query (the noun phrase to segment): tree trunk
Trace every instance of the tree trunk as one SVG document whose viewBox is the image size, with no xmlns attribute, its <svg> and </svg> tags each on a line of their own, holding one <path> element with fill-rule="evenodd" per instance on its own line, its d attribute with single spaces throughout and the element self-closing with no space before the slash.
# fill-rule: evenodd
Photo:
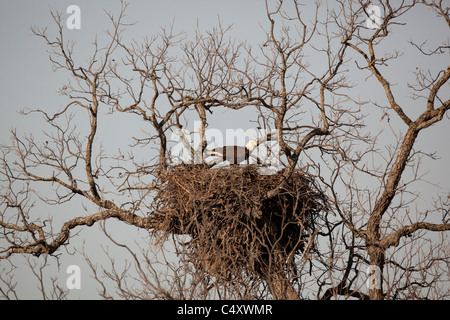
<svg viewBox="0 0 450 320">
<path fill-rule="evenodd" d="M 369 290 L 369 300 L 384 300 L 383 287 L 383 279 L 382 279 L 384 263 L 384 253 L 383 249 L 382 249 L 377 246 L 371 246 L 368 250 L 370 258 L 370 262 L 368 278 L 367 283 Z"/>
<path fill-rule="evenodd" d="M 299 293 L 295 289 L 292 284 L 288 279 L 282 267 L 276 267 L 273 265 L 267 265 L 260 271 L 262 271 L 261 275 L 263 279 L 267 284 L 272 295 L 274 300 L 300 300 Z"/>
<path fill-rule="evenodd" d="M 298 293 L 294 288 L 292 284 L 283 276 L 279 274 L 272 274 L 272 277 L 266 280 L 272 295 L 275 300 L 300 300 Z"/>
</svg>

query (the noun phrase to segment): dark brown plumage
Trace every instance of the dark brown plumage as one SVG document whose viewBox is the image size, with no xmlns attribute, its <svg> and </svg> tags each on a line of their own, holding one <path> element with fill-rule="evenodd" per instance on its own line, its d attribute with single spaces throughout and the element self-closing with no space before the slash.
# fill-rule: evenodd
<svg viewBox="0 0 450 320">
<path fill-rule="evenodd" d="M 216 148 L 207 152 L 207 156 L 212 156 L 221 157 L 223 161 L 228 161 L 232 164 L 238 164 L 246 160 L 248 164 L 251 151 L 258 145 L 255 141 L 250 141 L 245 147 L 239 146 L 227 146 Z"/>
</svg>

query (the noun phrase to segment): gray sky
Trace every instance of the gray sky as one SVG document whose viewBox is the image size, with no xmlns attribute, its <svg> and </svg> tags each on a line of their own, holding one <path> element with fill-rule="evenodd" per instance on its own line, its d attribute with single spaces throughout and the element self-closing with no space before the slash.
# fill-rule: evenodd
<svg viewBox="0 0 450 320">
<path fill-rule="evenodd" d="M 38 135 L 42 133 L 44 123 L 36 116 L 22 117 L 16 112 L 23 108 L 38 108 L 55 111 L 68 102 L 56 92 L 68 79 L 68 75 L 61 71 L 53 72 L 43 40 L 33 36 L 30 30 L 30 26 L 48 27 L 49 34 L 54 34 L 55 28 L 49 12 L 49 8 L 65 13 L 67 7 L 72 4 L 77 4 L 81 9 L 81 30 L 66 31 L 67 39 L 74 39 L 77 43 L 76 52 L 88 58 L 92 50 L 91 43 L 96 33 L 102 40 L 103 32 L 109 26 L 103 8 L 117 13 L 120 8 L 120 1 L 66 1 L 0 0 L 0 143 L 8 143 L 10 128 L 16 128 L 20 132 L 33 132 Z M 267 26 L 264 1 L 260 0 L 247 0 L 209 1 L 205 0 L 177 1 L 140 1 L 132 1 L 127 12 L 128 21 L 138 21 L 137 25 L 130 27 L 125 36 L 138 40 L 158 32 L 161 26 L 168 26 L 174 21 L 176 30 L 184 30 L 188 36 L 192 36 L 197 22 L 203 30 L 216 25 L 219 18 L 225 25 L 233 24 L 232 35 L 253 44 L 263 41 L 265 37 L 260 25 Z M 396 47 L 403 51 L 402 59 L 393 62 L 389 76 L 390 82 L 394 84 L 400 104 L 406 103 L 405 109 L 412 114 L 421 110 L 422 105 L 412 103 L 406 87 L 407 81 L 414 80 L 411 72 L 417 67 L 428 67 L 433 71 L 444 66 L 449 55 L 425 59 L 415 53 L 406 41 L 414 37 L 420 43 L 426 40 L 431 44 L 442 38 L 440 21 L 436 21 L 435 15 L 423 7 L 408 17 L 408 27 L 400 28 L 393 39 L 385 42 L 386 47 Z M 450 149 L 448 141 L 450 124 L 448 118 L 427 130 L 420 136 L 417 147 L 427 152 L 438 151 L 439 160 L 430 165 L 429 179 L 434 182 L 439 182 L 443 192 L 450 190 Z M 223 130 L 227 128 L 241 128 L 245 130 L 252 127 L 253 113 L 245 111 L 237 117 L 236 113 L 228 112 L 213 119 L 213 126 Z M 107 147 L 123 143 L 124 147 L 129 140 L 122 140 L 122 132 L 113 125 L 104 131 L 104 142 Z M 32 282 L 30 274 L 24 271 L 20 276 L 19 286 L 24 297 L 40 297 L 34 292 L 36 283 Z M 382 93 L 376 83 L 370 81 L 355 89 L 355 95 L 372 98 Z M 83 297 L 92 298 L 96 296 L 93 283 L 84 280 L 82 290 L 69 294 L 71 298 Z M 60 272 L 61 278 L 65 279 L 65 266 L 74 263 L 82 263 L 65 256 L 61 258 L 61 270 L 48 272 L 56 276 Z M 369 122 L 369 129 L 378 130 L 383 126 L 388 130 L 388 124 L 380 122 L 378 109 Z M 95 241 L 96 230 L 82 230 L 75 243 L 80 243 L 83 239 Z M 397 127 L 394 119 L 391 125 L 394 130 L 402 130 L 401 124 Z M 97 247 L 91 251 L 100 254 L 101 248 Z M 23 265 L 24 260 L 17 259 L 18 263 Z M 137 128 L 121 128 L 128 131 Z M 444 90 L 449 93 L 448 84 Z M 72 208 L 72 213 L 77 214 Z"/>
</svg>

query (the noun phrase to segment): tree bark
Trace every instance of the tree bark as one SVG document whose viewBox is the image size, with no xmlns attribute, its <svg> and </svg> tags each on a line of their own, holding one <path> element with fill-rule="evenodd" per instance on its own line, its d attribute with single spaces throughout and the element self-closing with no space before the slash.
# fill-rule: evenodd
<svg viewBox="0 0 450 320">
<path fill-rule="evenodd" d="M 270 292 L 275 300 L 300 300 L 298 293 L 295 289 L 290 281 L 286 277 L 283 272 L 274 272 L 265 276 L 265 280 L 269 287 Z"/>
<path fill-rule="evenodd" d="M 384 249 L 376 245 L 372 245 L 368 250 L 370 258 L 370 266 L 378 268 L 378 270 L 373 277 L 378 277 L 378 279 L 372 279 L 376 280 L 371 286 L 369 283 L 369 300 L 384 300 L 383 287 L 383 279 L 382 279 L 385 256 Z"/>
</svg>

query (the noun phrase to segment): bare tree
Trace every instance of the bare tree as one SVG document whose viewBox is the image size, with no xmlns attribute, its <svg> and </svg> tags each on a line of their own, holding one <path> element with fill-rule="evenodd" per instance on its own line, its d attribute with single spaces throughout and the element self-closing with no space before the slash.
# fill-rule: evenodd
<svg viewBox="0 0 450 320">
<path fill-rule="evenodd" d="M 40 113 L 48 126 L 44 142 L 32 135 L 21 137 L 12 131 L 11 144 L 2 146 L 0 219 L 1 237 L 0 257 L 5 260 L 16 254 L 55 256 L 78 228 L 102 223 L 104 233 L 111 242 L 128 253 L 131 260 L 122 271 L 117 269 L 111 256 L 111 269 L 99 268 L 85 255 L 94 277 L 102 288 L 101 297 L 111 298 L 105 279 L 117 282 L 121 298 L 268 298 L 283 299 L 316 298 L 399 299 L 448 298 L 449 242 L 445 231 L 450 230 L 448 197 L 439 194 L 430 208 L 419 204 L 421 193 L 411 185 L 424 180 L 421 171 L 425 160 L 435 156 L 417 149 L 417 141 L 423 131 L 448 116 L 450 101 L 447 96 L 450 67 L 427 71 L 417 68 L 408 88 L 412 93 L 410 102 L 423 107 L 417 115 L 409 111 L 390 81 L 389 67 L 398 61 L 400 53 L 382 46 L 403 23 L 401 19 L 415 10 L 431 9 L 449 26 L 449 9 L 441 1 L 379 2 L 380 15 L 377 28 L 367 28 L 366 21 L 371 17 L 369 2 L 361 1 L 316 2 L 313 16 L 306 16 L 297 1 L 266 4 L 267 22 L 265 41 L 256 48 L 228 37 L 230 29 L 220 22 L 213 30 L 202 34 L 198 29 L 193 39 L 171 26 L 142 42 L 126 41 L 124 15 L 127 5 L 123 3 L 118 17 L 107 11 L 112 27 L 106 34 L 106 44 L 94 40 L 92 56 L 85 64 L 75 61 L 73 44 L 65 41 L 61 14 L 50 12 L 59 32 L 52 38 L 46 30 L 35 27 L 31 31 L 47 43 L 54 68 L 68 73 L 71 78 L 59 91 L 68 99 L 68 104 L 56 113 L 38 109 L 23 113 Z M 283 168 L 269 178 L 258 175 L 254 166 L 213 169 L 204 156 L 207 149 L 206 128 L 220 108 L 255 110 L 255 121 L 270 132 L 260 143 L 275 137 L 280 146 Z M 113 115 L 131 120 L 146 131 L 146 136 L 130 136 L 129 151 L 111 154 L 101 148 L 99 124 Z M 149 231 L 150 242 L 139 252 L 114 239 L 102 222 L 112 219 Z M 386 145 L 379 135 L 366 131 L 368 107 L 388 122 L 401 121 L 402 131 L 393 133 Z M 59 223 L 36 213 L 36 202 L 58 208 L 68 203 L 77 204 L 87 213 Z M 170 134 L 184 131 L 180 137 L 191 158 L 191 164 L 176 166 L 170 148 Z M 376 84 L 384 95 L 383 99 L 360 98 L 355 95 L 356 81 L 365 77 Z M 411 39 L 411 48 L 428 57 L 449 53 L 448 42 L 431 49 Z M 13 280 L 7 271 L 1 278 L 0 292 L 6 297 L 16 297 Z M 126 275 L 133 263 L 143 288 L 127 285 Z M 180 258 L 174 263 L 164 255 L 165 244 L 171 241 Z M 155 158 L 139 157 L 139 149 L 142 145 L 155 149 Z M 198 133 L 186 131 L 195 118 L 201 123 Z M 53 297 L 64 297 L 65 293 L 54 283 Z M 200 137 L 198 145 L 190 144 L 188 137 L 195 134 Z M 312 65 L 310 56 L 322 58 L 322 65 Z M 163 274 L 154 267 L 159 262 L 167 268 Z M 181 48 L 181 56 L 172 55 L 175 48 Z M 42 285 L 43 298 L 48 297 Z"/>
</svg>

